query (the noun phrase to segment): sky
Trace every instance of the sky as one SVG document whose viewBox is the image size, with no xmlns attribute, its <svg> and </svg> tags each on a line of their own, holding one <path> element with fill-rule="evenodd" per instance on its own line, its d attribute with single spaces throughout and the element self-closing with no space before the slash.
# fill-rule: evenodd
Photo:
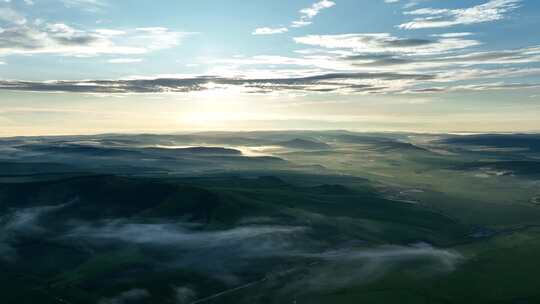
<svg viewBox="0 0 540 304">
<path fill-rule="evenodd" d="M 0 136 L 146 132 L 163 133 L 214 130 L 324 130 L 442 132 L 540 132 L 540 2 L 533 0 L 258 0 L 201 0 L 195 1 L 159 0 L 0 0 Z"/>
</svg>

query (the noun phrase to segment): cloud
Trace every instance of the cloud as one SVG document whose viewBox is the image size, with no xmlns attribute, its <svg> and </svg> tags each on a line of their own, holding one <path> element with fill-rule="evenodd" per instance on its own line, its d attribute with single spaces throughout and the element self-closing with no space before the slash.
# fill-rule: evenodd
<svg viewBox="0 0 540 304">
<path fill-rule="evenodd" d="M 68 239 L 84 240 L 90 244 L 101 246 L 116 245 L 124 243 L 134 244 L 160 253 L 160 263 L 180 267 L 186 267 L 200 271 L 216 277 L 229 276 L 243 269 L 252 269 L 253 259 L 270 258 L 289 258 L 311 261 L 309 268 L 300 267 L 311 274 L 298 280 L 294 287 L 303 286 L 302 290 L 326 290 L 358 284 L 377 279 L 389 271 L 416 262 L 416 270 L 428 273 L 453 271 L 462 258 L 457 252 L 436 248 L 426 244 L 420 244 L 408 246 L 397 246 L 389 245 L 370 247 L 347 247 L 324 251 L 325 245 L 316 240 L 309 238 L 310 234 L 308 228 L 292 226 L 268 226 L 262 225 L 240 226 L 225 230 L 200 230 L 198 226 L 180 225 L 165 223 L 153 223 L 149 224 L 131 223 L 124 220 L 115 220 L 85 224 L 79 224 L 67 235 Z M 188 286 L 173 287 L 175 297 L 178 303 L 185 303 L 196 298 L 196 292 Z M 279 273 L 269 272 L 266 277 L 279 277 Z M 124 293 L 112 299 L 124 299 Z M 170 254 L 165 258 L 162 254 L 166 252 Z M 241 283 L 234 280 L 233 284 Z"/>
<path fill-rule="evenodd" d="M 82 9 L 89 12 L 99 12 L 106 8 L 108 6 L 107 2 L 100 0 L 61 0 L 67 8 L 77 8 Z"/>
<path fill-rule="evenodd" d="M 45 230 L 40 224 L 40 220 L 42 216 L 60 209 L 68 205 L 63 203 L 63 205 L 51 206 L 45 206 L 26 208 L 14 209 L 0 216 L 0 230 L 3 232 L 0 235 L 0 260 L 8 261 L 9 262 L 17 259 L 17 251 L 12 245 L 13 241 L 15 241 L 20 237 L 26 235 L 39 235 L 45 232 Z"/>
<path fill-rule="evenodd" d="M 291 22 L 290 27 L 295 28 L 303 27 L 311 24 L 313 18 L 317 16 L 322 10 L 330 8 L 336 5 L 336 3 L 332 1 L 326 0 L 322 0 L 315 3 L 311 7 L 304 8 L 299 11 L 300 15 L 300 19 Z M 285 33 L 289 31 L 289 27 L 263 27 L 255 29 L 252 33 L 254 35 L 265 35 L 280 34 Z"/>
<path fill-rule="evenodd" d="M 300 19 L 296 20 L 291 23 L 291 27 L 297 27 L 295 28 L 306 26 L 311 24 L 312 22 L 311 20 L 321 12 L 322 10 L 330 8 L 336 5 L 334 1 L 323 0 L 313 4 L 311 7 L 305 8 L 300 10 L 300 15 L 301 13 Z"/>
<path fill-rule="evenodd" d="M 424 2 L 430 1 L 432 0 L 409 0 L 404 6 L 404 8 L 409 8 L 417 6 Z"/>
<path fill-rule="evenodd" d="M 8 8 L 0 8 L 0 21 L 10 23 L 17 25 L 23 25 L 27 23 L 27 19 L 12 9 Z"/>
<path fill-rule="evenodd" d="M 215 90 L 262 94 L 281 92 L 288 94 L 328 93 L 349 94 L 384 94 L 410 92 L 421 90 L 435 92 L 440 83 L 467 80 L 479 81 L 483 77 L 519 77 L 530 72 L 502 71 L 485 65 L 522 64 L 540 61 L 540 47 L 536 46 L 522 49 L 493 51 L 470 51 L 482 44 L 469 32 L 450 32 L 427 36 L 401 37 L 387 33 L 354 33 L 334 35 L 308 35 L 293 38 L 297 45 L 310 48 L 296 50 L 297 56 L 285 56 L 265 55 L 249 57 L 204 60 L 205 64 L 212 66 L 203 75 L 165 75 L 153 77 L 143 76 L 117 80 L 101 79 L 78 81 L 51 81 L 43 82 L 21 81 L 0 81 L 0 90 L 43 92 L 69 92 L 113 95 L 143 93 L 188 93 Z M 105 62 L 112 64 L 134 64 L 143 61 L 142 55 L 159 50 L 177 47 L 190 33 L 178 32 L 162 27 L 151 27 L 123 29 L 111 28 L 86 29 L 62 23 L 54 23 L 27 19 L 11 9 L 0 14 L 8 25 L 0 29 L 0 56 L 44 54 L 83 57 L 109 55 Z M 320 1 L 300 11 L 302 16 L 298 21 L 308 23 L 323 10 L 335 6 L 334 1 Z M 420 18 L 460 10 L 436 9 L 421 9 L 405 12 Z M 500 0 L 486 3 L 499 13 L 518 5 L 518 1 Z M 253 35 L 268 35 L 288 31 L 291 27 L 257 28 Z M 478 5 L 483 10 L 490 11 L 489 7 Z M 466 8 L 462 15 L 470 14 Z"/>
<path fill-rule="evenodd" d="M 421 92 L 426 93 L 445 92 L 450 90 L 440 88 L 438 83 L 465 81 L 477 82 L 489 78 L 511 83 L 510 78 L 538 76 L 538 69 L 519 66 L 513 67 L 497 68 L 493 65 L 520 65 L 540 61 L 540 46 L 511 50 L 489 51 L 467 51 L 471 46 L 479 45 L 478 41 L 470 38 L 470 32 L 440 34 L 426 38 L 400 38 L 386 33 L 372 34 L 312 35 L 295 38 L 297 43 L 318 47 L 317 49 L 301 50 L 298 57 L 272 56 L 261 56 L 205 60 L 214 67 L 205 76 L 193 74 L 179 75 L 159 75 L 154 77 L 138 76 L 115 80 L 100 79 L 79 81 L 0 81 L 0 90 L 39 92 L 65 92 L 115 95 L 145 93 L 192 93 L 216 90 L 232 92 L 236 94 L 263 94 L 274 93 L 297 94 L 321 93 L 356 94 L 380 94 Z M 65 34 L 70 38 L 61 37 L 69 43 L 75 43 L 71 29 L 56 25 L 53 32 Z M 111 37 L 128 35 L 126 31 L 99 29 L 94 32 Z M 111 58 L 109 63 L 137 63 L 139 58 Z M 162 28 L 135 29 L 145 35 L 167 32 Z M 478 89 L 493 90 L 493 87 L 479 85 Z M 451 86 L 457 89 L 472 90 L 456 84 Z M 149 48 L 158 46 L 145 45 Z"/>
<path fill-rule="evenodd" d="M 109 63 L 116 64 L 121 64 L 134 63 L 138 63 L 143 61 L 142 59 L 138 58 L 116 58 L 108 60 Z"/>
<path fill-rule="evenodd" d="M 467 85 L 455 86 L 448 89 L 453 90 L 470 90 L 475 91 L 496 90 L 507 90 L 511 89 L 512 90 L 525 89 L 540 88 L 540 83 L 505 83 L 499 82 L 497 83 L 489 83 L 481 84 Z"/>
<path fill-rule="evenodd" d="M 538 76 L 538 70 L 525 65 L 540 62 L 540 46 L 533 46 L 525 48 L 510 50 L 488 51 L 476 51 L 470 52 L 447 50 L 446 52 L 417 54 L 407 49 L 399 52 L 394 47 L 393 52 L 367 52 L 360 50 L 337 56 L 338 60 L 348 63 L 359 69 L 367 69 L 375 71 L 402 71 L 402 73 L 426 73 L 436 76 L 430 81 L 441 81 L 445 82 L 463 80 L 480 80 L 487 77 L 492 78 L 504 78 L 534 76 Z M 512 66 L 502 69 L 495 66 L 507 65 Z M 451 36 L 462 36 L 468 33 L 459 33 Z M 381 48 L 370 48 L 376 50 Z"/>
<path fill-rule="evenodd" d="M 531 63 L 540 61 L 540 46 L 534 46 L 532 47 L 510 50 L 473 52 L 456 54 L 442 54 L 435 56 L 417 56 L 413 53 L 409 54 L 391 54 L 386 53 L 380 54 L 363 54 L 344 56 L 343 59 L 351 62 L 355 65 L 361 67 L 376 67 L 381 68 L 388 67 L 393 69 L 398 68 L 405 70 L 432 69 L 436 68 L 465 67 L 479 65 L 497 65 L 520 64 Z M 488 73 L 492 69 L 485 69 Z"/>
<path fill-rule="evenodd" d="M 314 258 L 332 261 L 344 262 L 358 260 L 368 260 L 379 259 L 389 261 L 402 261 L 419 258 L 434 258 L 442 263 L 447 268 L 450 270 L 454 269 L 456 262 L 462 257 L 456 252 L 435 248 L 427 244 L 418 244 L 413 246 L 404 246 L 384 245 L 379 247 L 363 249 L 348 249 L 332 251 L 314 254 L 303 254 L 304 257 Z"/>
<path fill-rule="evenodd" d="M 305 228 L 297 227 L 275 226 L 247 226 L 234 228 L 229 230 L 209 231 L 198 231 L 185 228 L 170 224 L 148 224 L 128 223 L 121 221 L 112 221 L 103 225 L 91 226 L 78 226 L 69 233 L 69 237 L 90 239 L 116 242 L 119 241 L 144 245 L 161 246 L 179 246 L 185 248 L 213 248 L 225 246 L 270 235 L 289 234 L 302 232 Z"/>
<path fill-rule="evenodd" d="M 432 93 L 453 92 L 458 91 L 462 92 L 473 91 L 471 92 L 478 91 L 485 92 L 483 91 L 502 90 L 519 90 L 536 89 L 540 88 L 540 83 L 513 83 L 494 82 L 490 83 L 486 83 L 465 85 L 458 85 L 444 86 L 430 87 L 414 89 L 404 92 L 405 93 Z"/>
<path fill-rule="evenodd" d="M 132 30 L 121 35 L 112 35 L 103 30 L 95 31 L 88 31 L 78 30 L 64 24 L 50 24 L 40 29 L 24 26 L 3 29 L 0 33 L 0 55 L 31 54 L 50 54 L 66 56 L 93 56 L 105 54 L 143 54 L 162 49 L 170 48 L 179 45 L 182 39 L 189 34 L 171 31 L 164 29 L 151 32 L 141 29 Z"/>
<path fill-rule="evenodd" d="M 489 22 L 500 20 L 504 18 L 506 14 L 520 6 L 521 0 L 492 0 L 482 4 L 468 8 L 458 9 L 449 9 L 423 8 L 405 12 L 404 14 L 414 16 L 418 16 L 411 21 L 397 26 L 401 29 L 409 29 L 438 28 L 455 26 L 460 25 L 466 25 Z"/>
<path fill-rule="evenodd" d="M 538 71 L 524 64 L 540 62 L 540 46 L 534 46 L 518 49 L 491 51 L 478 51 L 472 49 L 482 44 L 478 40 L 472 39 L 473 33 L 467 32 L 451 32 L 432 35 L 420 38 L 404 38 L 385 33 L 366 34 L 362 33 L 335 35 L 311 35 L 294 38 L 296 42 L 313 48 L 296 50 L 298 57 L 274 56 L 259 56 L 214 60 L 212 64 L 227 64 L 229 68 L 215 69 L 219 72 L 225 72 L 229 77 L 248 78 L 258 74 L 260 78 L 298 78 L 337 73 L 351 74 L 358 73 L 399 73 L 409 75 L 428 75 L 432 77 L 421 79 L 380 79 L 374 75 L 373 80 L 361 79 L 341 80 L 339 86 L 336 81 L 312 83 L 308 86 L 288 86 L 287 90 L 297 90 L 301 92 L 333 92 L 343 94 L 378 94 L 401 93 L 419 90 L 432 93 L 440 90 L 430 89 L 435 83 L 446 82 L 469 81 L 473 84 L 487 78 L 499 78 L 503 81 L 510 82 L 509 78 L 528 77 L 538 76 Z M 515 65 L 501 69 L 496 65 Z M 272 81 L 268 81 L 266 88 L 271 90 Z M 279 89 L 286 90 L 284 85 Z"/>
<path fill-rule="evenodd" d="M 305 237 L 307 228 L 295 226 L 284 226 L 262 225 L 239 226 L 224 230 L 205 230 L 195 224 L 168 223 L 166 222 L 146 224 L 129 222 L 125 220 L 115 220 L 96 222 L 89 224 L 81 223 L 64 235 L 63 239 L 69 242 L 82 239 L 94 246 L 103 247 L 131 244 L 149 251 L 148 257 L 150 262 L 177 268 L 186 268 L 193 269 L 224 281 L 230 281 L 234 273 L 241 269 L 251 269 L 253 259 L 269 258 L 283 256 L 297 244 L 307 245 L 311 241 Z M 195 295 L 185 290 L 176 290 L 177 299 L 190 297 Z M 152 261 L 153 251 L 159 254 L 159 260 Z"/>
<path fill-rule="evenodd" d="M 62 204 L 64 205 L 35 207 L 27 208 L 17 209 L 12 212 L 5 215 L 3 222 L 4 222 L 3 229 L 5 231 L 20 233 L 35 233 L 43 231 L 43 228 L 40 226 L 38 221 L 40 217 L 48 213 L 64 208 L 68 204 Z"/>
<path fill-rule="evenodd" d="M 279 34 L 288 32 L 288 28 L 284 27 L 277 28 L 261 27 L 263 28 L 258 28 L 251 34 L 256 35 L 268 35 Z"/>
<path fill-rule="evenodd" d="M 362 54 L 346 57 L 342 59 L 360 67 L 376 66 L 377 70 L 388 66 L 387 71 L 373 72 L 350 72 L 312 73 L 308 76 L 296 76 L 257 78 L 236 75 L 222 76 L 179 76 L 171 75 L 166 78 L 135 78 L 113 80 L 55 81 L 40 82 L 20 81 L 0 81 L 0 90 L 39 92 L 54 92 L 104 94 L 147 94 L 170 93 L 192 93 L 215 90 L 231 90 L 238 93 L 248 94 L 287 93 L 329 93 L 352 94 L 425 93 L 444 92 L 454 90 L 477 90 L 512 89 L 517 87 L 517 82 L 507 86 L 501 84 L 489 86 L 471 83 L 471 86 L 453 85 L 443 88 L 435 84 L 488 79 L 502 79 L 506 82 L 513 78 L 540 76 L 540 68 L 493 68 L 487 69 L 468 68 L 473 65 L 483 65 L 487 62 L 496 63 L 518 62 L 524 59 L 519 58 L 520 50 L 514 52 L 490 53 L 481 52 L 466 56 L 461 55 L 435 58 L 418 59 L 397 57 L 385 54 Z M 297 62 L 291 58 L 248 58 L 242 63 L 258 65 L 265 62 L 269 64 L 309 64 L 305 62 Z M 408 66 L 411 71 L 398 73 L 390 71 Z M 291 70 L 292 74 L 305 74 L 311 72 L 302 70 Z M 420 67 L 427 71 L 421 72 L 413 72 Z M 520 51 L 530 54 L 530 49 Z M 446 70 L 447 66 L 454 67 Z M 455 68 L 460 65 L 464 68 Z M 529 88 L 524 84 L 523 88 Z"/>
<path fill-rule="evenodd" d="M 422 55 L 436 54 L 458 49 L 462 49 L 480 45 L 478 41 L 470 39 L 464 39 L 459 37 L 431 39 L 423 39 L 399 38 L 387 33 L 363 34 L 354 34 L 326 35 L 311 35 L 300 37 L 294 37 L 295 43 L 321 47 L 329 49 L 348 49 L 356 53 L 394 53 Z"/>
<path fill-rule="evenodd" d="M 182 287 L 176 287 L 174 288 L 175 296 L 175 303 L 180 304 L 185 304 L 192 303 L 196 298 L 197 297 L 197 293 L 191 288 L 184 286 L 180 286 Z"/>
<path fill-rule="evenodd" d="M 532 46 L 532 47 L 510 50 L 493 51 L 475 52 L 466 54 L 442 57 L 438 59 L 441 62 L 445 62 L 465 64 L 501 64 L 524 63 L 535 62 L 540 61 L 540 46 Z"/>
<path fill-rule="evenodd" d="M 433 34 L 432 36 L 435 37 L 452 38 L 454 38 L 463 37 L 475 35 L 473 33 L 469 32 L 455 32 L 453 33 Z"/>
<path fill-rule="evenodd" d="M 486 69 L 464 68 L 461 69 L 457 68 L 456 69 L 446 70 L 439 72 L 436 80 L 434 81 L 439 82 L 460 81 L 474 79 L 486 79 L 501 78 L 503 79 L 516 78 L 535 76 L 540 76 L 540 68 L 498 68 Z"/>
<path fill-rule="evenodd" d="M 160 27 L 148 28 L 138 28 L 126 30 L 108 29 L 101 29 L 89 30 L 76 28 L 64 23 L 48 23 L 38 20 L 27 22 L 25 18 L 10 10 L 0 10 L 0 19 L 5 20 L 8 24 L 0 29 L 0 56 L 21 54 L 25 55 L 40 54 L 49 54 L 67 56 L 94 56 L 104 54 L 143 54 L 157 50 L 171 48 L 180 44 L 183 39 L 192 33 L 179 32 Z"/>
<path fill-rule="evenodd" d="M 307 275 L 286 287 L 289 292 L 299 291 L 306 292 L 319 292 L 354 286 L 376 280 L 393 270 L 398 270 L 409 262 L 416 262 L 416 271 L 431 274 L 453 271 L 463 258 L 459 253 L 449 250 L 435 248 L 425 243 L 411 246 L 400 246 L 386 245 L 370 248 L 347 248 L 327 252 L 311 254 L 302 253 L 300 256 L 322 261 L 309 268 Z"/>
<path fill-rule="evenodd" d="M 101 0 L 62 0 L 62 1 L 65 5 L 72 6 L 89 6 L 87 5 L 94 6 L 105 6 L 107 5 L 106 2 L 105 2 Z"/>
<path fill-rule="evenodd" d="M 150 298 L 150 294 L 147 290 L 143 289 L 132 289 L 127 291 L 123 292 L 116 296 L 111 298 L 104 298 L 99 300 L 98 304 L 125 304 L 137 302 Z"/>
<path fill-rule="evenodd" d="M 38 82 L 12 81 L 0 81 L 0 90 L 43 92 L 106 93 L 184 93 L 232 87 L 240 88 L 247 92 L 258 93 L 280 91 L 333 92 L 348 90 L 356 92 L 374 93 L 384 91 L 390 88 L 392 82 L 405 83 L 433 79 L 434 76 L 427 74 L 406 74 L 387 72 L 383 73 L 332 73 L 303 77 L 277 78 L 237 78 L 211 77 L 205 76 L 189 78 L 168 78 L 146 79 L 114 80 L 59 81 Z"/>
</svg>

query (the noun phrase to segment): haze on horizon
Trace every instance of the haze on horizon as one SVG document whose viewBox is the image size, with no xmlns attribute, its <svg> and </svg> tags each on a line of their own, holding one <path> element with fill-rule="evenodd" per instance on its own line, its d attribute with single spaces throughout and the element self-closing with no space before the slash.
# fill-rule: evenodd
<svg viewBox="0 0 540 304">
<path fill-rule="evenodd" d="M 344 129 L 361 131 L 478 132 L 534 132 L 540 130 L 540 17 L 540 2 L 531 0 L 472 0 L 468 1 L 402 0 L 355 0 L 203 1 L 51 0 L 0 0 L 0 136 L 107 133 L 116 132 L 174 132 L 216 130 Z"/>
</svg>

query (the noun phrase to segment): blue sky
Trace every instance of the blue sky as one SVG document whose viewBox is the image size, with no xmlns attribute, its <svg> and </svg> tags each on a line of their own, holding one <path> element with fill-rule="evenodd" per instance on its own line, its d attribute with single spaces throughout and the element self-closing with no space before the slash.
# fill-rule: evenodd
<svg viewBox="0 0 540 304">
<path fill-rule="evenodd" d="M 538 131 L 540 112 L 540 2 L 532 0 L 480 0 L 460 1 L 426 0 L 355 0 L 235 1 L 19 0 L 0 0 L 0 122 L 6 126 L 2 135 L 55 133 L 124 132 L 150 131 L 163 132 L 215 129 L 331 129 L 426 131 Z"/>
</svg>

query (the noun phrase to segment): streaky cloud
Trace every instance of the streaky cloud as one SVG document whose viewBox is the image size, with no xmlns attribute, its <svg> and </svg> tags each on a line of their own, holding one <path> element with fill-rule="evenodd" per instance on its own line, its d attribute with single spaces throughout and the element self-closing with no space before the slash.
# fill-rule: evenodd
<svg viewBox="0 0 540 304">
<path fill-rule="evenodd" d="M 329 73 L 306 77 L 276 78 L 261 79 L 249 78 L 231 78 L 208 76 L 204 76 L 189 78 L 167 78 L 145 79 L 117 80 L 56 81 L 41 82 L 19 81 L 0 81 L 0 90 L 39 92 L 103 93 L 186 93 L 213 89 L 217 86 L 233 86 L 254 89 L 274 91 L 290 90 L 309 91 L 321 90 L 321 86 L 326 86 L 325 89 L 329 91 L 335 91 L 345 88 L 362 89 L 366 91 L 377 91 L 381 89 L 376 86 L 366 84 L 358 88 L 358 81 L 366 81 L 381 80 L 386 81 L 409 80 L 427 80 L 434 79 L 434 76 L 427 74 L 414 74 L 383 72 L 385 73 L 369 73 Z"/>
<path fill-rule="evenodd" d="M 497 21 L 505 18 L 506 14 L 511 11 L 516 9 L 520 6 L 521 0 L 492 0 L 483 4 L 467 8 L 457 9 L 431 8 L 422 8 L 405 12 L 404 15 L 418 16 L 411 21 L 399 25 L 398 28 L 408 30 L 430 28 L 439 28 L 456 26 L 461 25 L 467 25 L 490 22 Z"/>
</svg>

